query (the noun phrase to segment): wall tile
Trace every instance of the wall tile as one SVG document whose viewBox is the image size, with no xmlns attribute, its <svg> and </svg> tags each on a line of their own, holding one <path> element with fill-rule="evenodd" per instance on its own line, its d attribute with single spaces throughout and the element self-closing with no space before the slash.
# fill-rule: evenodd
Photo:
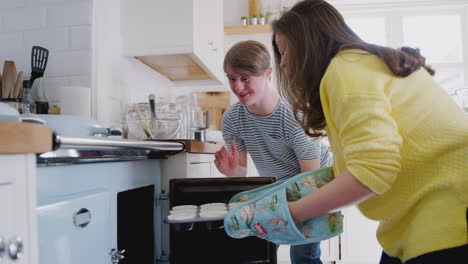
<svg viewBox="0 0 468 264">
<path fill-rule="evenodd" d="M 66 26 L 89 25 L 91 24 L 92 8 L 91 4 L 86 2 L 82 3 L 69 3 L 53 7 L 48 7 L 46 10 L 46 23 L 47 27 Z"/>
<path fill-rule="evenodd" d="M 70 33 L 70 48 L 73 49 L 91 49 L 91 25 L 87 26 L 85 26 L 73 27 L 69 29 Z"/>
<path fill-rule="evenodd" d="M 45 9 L 40 8 L 20 8 L 16 9 L 12 9 L 8 14 L 4 14 L 3 17 L 4 28 L 6 32 L 15 32 L 28 30 L 39 29 L 43 26 L 43 18 Z"/>
<path fill-rule="evenodd" d="M 92 87 L 91 78 L 91 76 L 89 75 L 81 75 L 77 76 L 72 76 L 68 77 L 68 82 L 70 86 L 77 86 Z"/>
<path fill-rule="evenodd" d="M 91 75 L 91 50 L 85 50 L 83 51 L 72 51 L 66 52 L 65 56 L 64 73 L 66 76 L 79 75 Z"/>
<path fill-rule="evenodd" d="M 22 45 L 23 41 L 23 37 L 22 33 L 18 32 L 14 33 L 1 33 L 0 36 L 0 56 L 5 57 L 3 56 L 8 56 L 16 53 L 20 53 L 24 50 Z"/>
<path fill-rule="evenodd" d="M 49 56 L 53 55 L 53 51 L 59 50 L 63 50 L 68 49 L 69 45 L 69 36 L 67 28 L 59 28 L 57 29 L 50 29 L 35 31 L 29 31 L 24 33 L 24 47 L 27 49 L 33 46 L 41 46 L 48 49 L 52 53 Z"/>
<path fill-rule="evenodd" d="M 65 71 L 66 53 L 64 52 L 56 52 L 52 54 L 50 52 L 49 55 L 48 62 L 46 70 L 45 75 L 45 76 L 50 77 L 61 77 L 65 76 Z"/>
<path fill-rule="evenodd" d="M 22 7 L 25 5 L 25 1 L 23 0 L 0 0 L 0 5 L 2 8 L 1 10 L 0 8 L 0 13 L 7 13 L 9 8 L 15 8 Z"/>
</svg>

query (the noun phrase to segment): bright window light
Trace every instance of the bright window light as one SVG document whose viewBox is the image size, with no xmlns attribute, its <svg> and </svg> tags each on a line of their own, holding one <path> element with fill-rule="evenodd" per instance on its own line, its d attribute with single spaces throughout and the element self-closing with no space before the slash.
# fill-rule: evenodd
<svg viewBox="0 0 468 264">
<path fill-rule="evenodd" d="M 428 63 L 453 63 L 462 62 L 463 58 L 462 51 L 462 38 L 461 19 L 459 15 L 456 14 L 452 15 L 433 15 L 405 16 L 403 19 L 403 38 L 405 46 L 417 47 L 421 50 L 421 54 L 426 57 Z"/>
<path fill-rule="evenodd" d="M 386 22 L 384 17 L 374 17 L 358 18 L 350 17 L 345 20 L 349 27 L 363 40 L 369 43 L 375 44 L 383 46 L 387 46 L 386 29 Z"/>
</svg>

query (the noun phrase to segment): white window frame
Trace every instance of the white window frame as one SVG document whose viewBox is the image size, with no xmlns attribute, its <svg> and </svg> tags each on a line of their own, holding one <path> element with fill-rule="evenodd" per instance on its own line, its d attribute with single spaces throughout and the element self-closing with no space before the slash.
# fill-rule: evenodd
<svg viewBox="0 0 468 264">
<path fill-rule="evenodd" d="M 342 13 L 345 18 L 356 17 L 385 17 L 386 21 L 387 45 L 394 48 L 403 46 L 403 25 L 402 27 L 403 16 L 412 15 L 456 14 L 460 15 L 461 20 L 462 38 L 462 62 L 458 63 L 430 63 L 434 68 L 443 70 L 448 69 L 462 69 L 464 74 L 463 85 L 468 88 L 468 2 L 464 0 L 375 0 L 328 0 L 333 5 Z"/>
</svg>

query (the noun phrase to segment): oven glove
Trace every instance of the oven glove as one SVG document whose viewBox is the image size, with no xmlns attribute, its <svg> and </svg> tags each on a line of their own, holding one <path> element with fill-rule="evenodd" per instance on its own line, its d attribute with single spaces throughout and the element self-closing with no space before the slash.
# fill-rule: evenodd
<svg viewBox="0 0 468 264">
<path fill-rule="evenodd" d="M 230 210 L 224 220 L 224 225 L 226 233 L 233 238 L 242 238 L 250 236 L 256 236 L 278 244 L 296 245 L 322 241 L 328 239 L 341 233 L 343 229 L 343 217 L 340 212 L 336 212 L 322 215 L 300 223 L 296 225 L 293 221 L 290 214 L 288 206 L 288 201 L 297 200 L 309 194 L 333 179 L 333 172 L 331 168 L 323 168 L 321 169 L 302 173 L 282 182 L 278 182 L 240 193 L 231 198 L 230 202 L 237 202 L 241 201 L 242 203 Z"/>
</svg>

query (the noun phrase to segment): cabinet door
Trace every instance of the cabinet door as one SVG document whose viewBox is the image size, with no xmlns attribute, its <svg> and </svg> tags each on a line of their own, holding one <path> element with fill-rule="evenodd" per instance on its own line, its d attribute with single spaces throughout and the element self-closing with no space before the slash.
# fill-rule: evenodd
<svg viewBox="0 0 468 264">
<path fill-rule="evenodd" d="M 190 178 L 203 178 L 210 177 L 211 175 L 211 166 L 210 162 L 202 162 L 198 163 L 190 163 L 189 167 L 189 171 L 187 173 L 187 177 Z"/>
<path fill-rule="evenodd" d="M 259 176 L 259 174 L 253 161 L 250 155 L 251 154 L 247 154 L 247 176 Z"/>
<path fill-rule="evenodd" d="M 222 5 L 223 7 L 223 1 L 215 0 L 194 0 L 194 50 L 198 57 L 203 61 L 206 66 L 206 70 L 210 72 L 221 80 L 224 80 L 224 75 L 222 69 L 222 62 L 224 54 L 224 34 Z"/>
<path fill-rule="evenodd" d="M 344 218 L 344 231 L 341 236 L 341 259 L 343 264 L 373 264 L 379 262 L 382 250 L 376 238 L 376 231 L 378 223 L 370 220 L 366 218 L 360 213 L 356 207 L 349 207 L 343 210 Z"/>
<path fill-rule="evenodd" d="M 340 238 L 341 237 L 337 236 L 327 240 L 321 241 L 320 245 L 321 251 L 321 260 L 324 261 L 338 261 L 339 259 L 339 254 Z"/>
<path fill-rule="evenodd" d="M 35 176 L 35 156 L 32 154 L 17 154 L 15 155 L 0 155 L 0 166 L 2 169 L 0 176 L 0 238 L 5 250 L 0 257 L 0 262 L 3 264 L 11 263 L 20 264 L 37 264 L 36 231 L 34 208 L 36 199 L 35 194 L 35 186 L 34 182 Z M 7 250 L 9 246 L 13 246 L 20 250 L 21 254 L 15 255 L 16 252 Z"/>
<path fill-rule="evenodd" d="M 97 192 L 95 193 L 80 194 L 72 197 L 68 197 L 62 201 L 57 203 L 41 206 L 37 208 L 39 224 L 39 252 L 40 264 L 95 264 L 110 263 L 111 238 L 110 221 L 110 198 L 108 192 Z"/>
</svg>

